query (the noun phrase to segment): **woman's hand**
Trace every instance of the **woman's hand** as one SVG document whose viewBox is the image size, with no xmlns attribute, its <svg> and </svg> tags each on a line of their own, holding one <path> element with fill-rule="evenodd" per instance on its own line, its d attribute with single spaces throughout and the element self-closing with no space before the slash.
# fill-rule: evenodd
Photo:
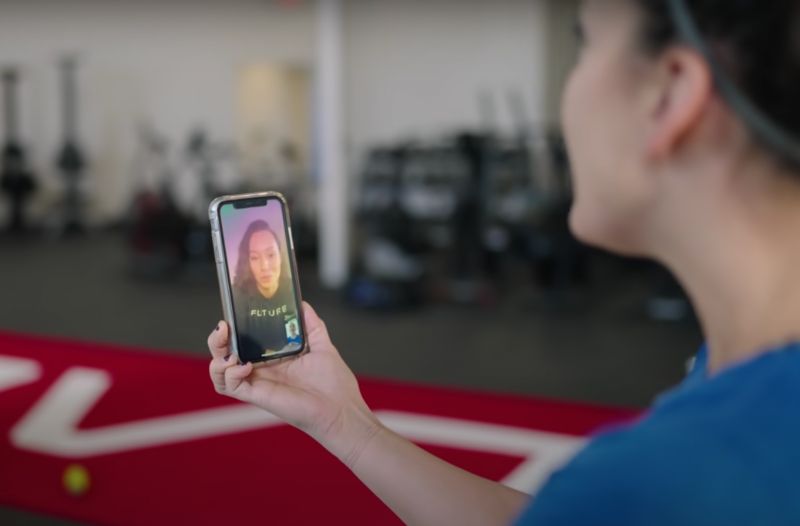
<svg viewBox="0 0 800 526">
<path fill-rule="evenodd" d="M 210 376 L 217 392 L 260 407 L 306 432 L 349 466 L 352 466 L 369 441 L 381 430 L 381 426 L 363 400 L 355 377 L 342 359 L 331 341 L 324 323 L 309 304 L 303 303 L 303 312 L 307 333 L 309 352 L 280 363 L 256 367 L 251 363 L 240 365 L 229 351 L 229 331 L 226 322 L 220 322 L 207 341 L 213 358 L 210 365 Z"/>
</svg>

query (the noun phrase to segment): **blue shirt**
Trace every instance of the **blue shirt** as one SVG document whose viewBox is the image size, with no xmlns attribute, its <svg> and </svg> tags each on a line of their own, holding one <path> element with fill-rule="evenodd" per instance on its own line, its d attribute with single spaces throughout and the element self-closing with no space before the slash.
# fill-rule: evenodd
<svg viewBox="0 0 800 526">
<path fill-rule="evenodd" d="M 760 356 L 707 377 L 707 350 L 701 349 L 693 370 L 680 385 L 657 400 L 647 415 L 634 424 L 598 435 L 565 467 L 553 474 L 515 524 L 522 526 L 589 525 L 628 526 L 632 525 L 667 526 L 800 525 L 800 342 Z"/>
</svg>

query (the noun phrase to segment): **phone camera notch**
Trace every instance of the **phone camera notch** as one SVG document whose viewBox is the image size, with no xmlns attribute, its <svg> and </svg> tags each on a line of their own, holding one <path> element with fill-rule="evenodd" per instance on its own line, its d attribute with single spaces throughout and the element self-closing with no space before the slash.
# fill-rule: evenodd
<svg viewBox="0 0 800 526">
<path fill-rule="evenodd" d="M 233 203 L 235 209 L 243 209 L 248 208 L 261 207 L 266 206 L 267 202 L 267 198 L 251 198 L 253 199 L 248 199 L 237 201 Z"/>
</svg>

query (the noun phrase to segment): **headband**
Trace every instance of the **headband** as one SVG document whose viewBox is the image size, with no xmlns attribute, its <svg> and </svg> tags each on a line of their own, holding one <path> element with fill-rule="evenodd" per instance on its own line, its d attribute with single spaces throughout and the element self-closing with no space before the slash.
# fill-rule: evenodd
<svg viewBox="0 0 800 526">
<path fill-rule="evenodd" d="M 757 107 L 751 101 L 736 85 L 713 56 L 684 0 L 668 0 L 670 13 L 682 39 L 704 57 L 710 67 L 716 87 L 721 95 L 745 124 L 763 144 L 796 165 L 800 167 L 800 140 L 784 129 Z"/>
</svg>

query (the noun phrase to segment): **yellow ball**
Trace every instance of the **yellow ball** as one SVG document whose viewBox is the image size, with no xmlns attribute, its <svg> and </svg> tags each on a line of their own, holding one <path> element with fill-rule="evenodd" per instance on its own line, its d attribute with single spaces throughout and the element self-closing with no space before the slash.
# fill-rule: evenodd
<svg viewBox="0 0 800 526">
<path fill-rule="evenodd" d="M 74 496 L 83 496 L 89 489 L 91 484 L 89 472 L 85 467 L 79 464 L 71 464 L 64 471 L 62 479 L 64 487 L 68 493 Z"/>
</svg>

